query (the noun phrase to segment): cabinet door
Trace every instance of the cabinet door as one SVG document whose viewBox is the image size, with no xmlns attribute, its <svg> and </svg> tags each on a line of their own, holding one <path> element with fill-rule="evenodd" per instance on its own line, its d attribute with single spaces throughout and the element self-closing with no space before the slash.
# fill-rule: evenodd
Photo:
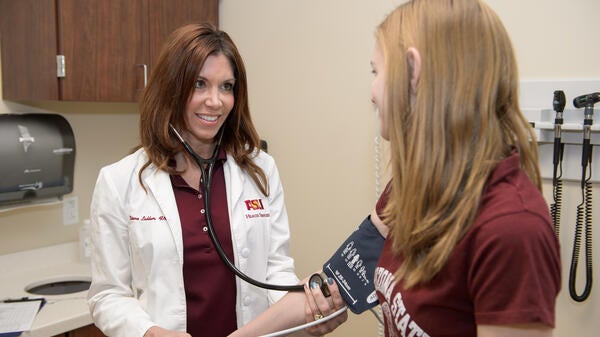
<svg viewBox="0 0 600 337">
<path fill-rule="evenodd" d="M 148 31 L 150 36 L 149 41 L 149 51 L 150 59 L 149 63 L 151 68 L 155 64 L 162 46 L 167 36 L 177 28 L 186 24 L 191 23 L 209 22 L 218 27 L 218 0 L 148 0 L 149 8 L 149 18 Z"/>
<path fill-rule="evenodd" d="M 218 25 L 218 0 L 0 0 L 0 41 L 1 45 L 3 97 L 10 100 L 54 100 L 77 101 L 136 102 L 151 68 L 167 35 L 176 28 L 186 23 L 208 21 Z M 57 78 L 56 57 L 64 54 L 65 70 L 64 77 Z"/>
<path fill-rule="evenodd" d="M 143 87 L 143 69 L 141 65 L 147 62 L 147 34 L 144 23 L 148 14 L 145 1 L 99 0 L 58 0 L 58 33 L 59 51 L 65 55 L 66 75 L 60 81 L 60 99 L 76 101 L 136 101 L 138 93 Z"/>
<path fill-rule="evenodd" d="M 0 43 L 2 66 L 2 78 L 3 98 L 9 100 L 58 100 L 58 86 L 56 60 L 57 51 L 56 38 L 56 15 L 55 0 L 0 0 Z"/>
</svg>

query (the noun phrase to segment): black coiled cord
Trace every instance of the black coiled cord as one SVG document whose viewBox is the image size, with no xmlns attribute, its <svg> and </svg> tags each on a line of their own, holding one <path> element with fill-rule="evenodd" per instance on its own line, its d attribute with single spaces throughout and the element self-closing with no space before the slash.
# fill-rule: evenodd
<svg viewBox="0 0 600 337">
<path fill-rule="evenodd" d="M 593 281 L 592 272 L 592 189 L 592 185 L 588 177 L 582 190 L 582 202 L 577 207 L 577 221 L 575 231 L 575 236 L 569 278 L 569 292 L 572 299 L 578 302 L 583 302 L 590 296 Z M 585 243 L 586 271 L 586 280 L 584 289 L 581 295 L 577 294 L 576 285 L 577 268 L 581 244 L 581 240 L 582 228 L 585 224 Z"/>
<path fill-rule="evenodd" d="M 561 212 L 562 204 L 563 184 L 562 180 L 559 175 L 557 178 L 553 180 L 553 199 L 554 203 L 550 205 L 550 210 L 553 224 L 556 236 L 559 237 L 560 226 Z"/>
</svg>

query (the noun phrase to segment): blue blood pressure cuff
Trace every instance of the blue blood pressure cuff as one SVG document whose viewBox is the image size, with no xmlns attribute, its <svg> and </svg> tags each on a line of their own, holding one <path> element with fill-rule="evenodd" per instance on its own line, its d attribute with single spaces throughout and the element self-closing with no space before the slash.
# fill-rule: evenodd
<svg viewBox="0 0 600 337">
<path fill-rule="evenodd" d="M 323 265 L 323 272 L 329 277 L 333 278 L 336 282 L 342 296 L 350 310 L 354 313 L 358 314 L 377 305 L 378 301 L 373 283 L 375 270 L 384 245 L 385 240 L 368 216 L 359 226 L 345 241 L 338 249 L 332 257 Z"/>
</svg>

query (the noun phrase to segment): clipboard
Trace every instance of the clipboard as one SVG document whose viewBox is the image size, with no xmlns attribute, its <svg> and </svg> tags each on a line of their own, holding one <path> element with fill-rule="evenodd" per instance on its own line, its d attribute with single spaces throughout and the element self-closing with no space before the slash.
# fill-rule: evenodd
<svg viewBox="0 0 600 337">
<path fill-rule="evenodd" d="M 22 331 L 29 331 L 37 314 L 46 303 L 45 298 L 36 298 L 22 297 L 24 298 L 12 299 L 7 299 L 0 301 L 0 337 L 15 337 L 21 335 Z"/>
</svg>

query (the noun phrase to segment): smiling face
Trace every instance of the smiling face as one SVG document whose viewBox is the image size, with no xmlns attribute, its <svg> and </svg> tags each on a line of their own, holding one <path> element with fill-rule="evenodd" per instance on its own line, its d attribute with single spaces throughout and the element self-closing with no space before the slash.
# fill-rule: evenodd
<svg viewBox="0 0 600 337">
<path fill-rule="evenodd" d="M 205 157 L 209 157 L 212 152 L 212 145 L 219 130 L 224 123 L 232 109 L 235 101 L 234 92 L 235 79 L 233 70 L 229 60 L 224 54 L 215 54 L 207 57 L 196 81 L 191 95 L 185 109 L 185 120 L 189 130 L 183 135 L 186 140 L 198 154 Z"/>
<path fill-rule="evenodd" d="M 374 77 L 372 81 L 371 94 L 371 102 L 375 105 L 379 126 L 379 131 L 382 138 L 388 141 L 387 118 L 385 104 L 385 71 L 384 56 L 378 41 L 375 45 L 372 56 L 371 61 L 372 72 Z"/>
</svg>

